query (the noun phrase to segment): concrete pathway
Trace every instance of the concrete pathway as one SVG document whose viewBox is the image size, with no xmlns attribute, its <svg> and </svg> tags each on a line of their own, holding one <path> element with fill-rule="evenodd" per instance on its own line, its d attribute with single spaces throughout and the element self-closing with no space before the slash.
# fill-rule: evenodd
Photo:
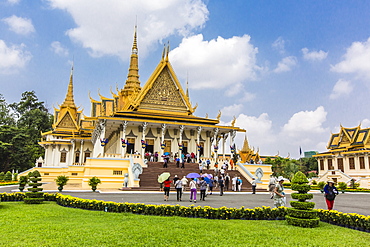
<svg viewBox="0 0 370 247">
<path fill-rule="evenodd" d="M 103 190 L 98 192 L 94 192 L 83 190 L 64 190 L 62 193 L 85 199 L 94 199 L 107 201 L 136 203 L 157 204 L 155 205 L 166 204 L 174 205 L 178 204 L 184 206 L 194 205 L 198 206 L 209 206 L 218 208 L 223 206 L 239 208 L 243 206 L 246 208 L 250 208 L 266 206 L 273 207 L 273 201 L 267 192 L 259 192 L 253 195 L 251 192 L 225 192 L 223 196 L 220 196 L 218 192 L 213 193 L 213 195 L 208 195 L 205 201 L 199 201 L 199 191 L 197 195 L 197 203 L 189 202 L 189 192 L 185 192 L 180 203 L 176 199 L 176 192 L 172 191 L 170 194 L 169 201 L 164 201 L 163 192 L 128 191 L 123 191 Z M 337 196 L 334 206 L 334 210 L 347 213 L 356 213 L 364 215 L 370 215 L 370 193 L 344 193 Z M 312 201 L 316 203 L 316 209 L 326 209 L 326 205 L 324 197 L 322 193 L 313 190 L 314 197 Z M 16 192 L 19 186 L 7 186 L 5 187 L 0 187 L 0 192 Z M 288 207 L 291 199 L 289 190 L 286 190 L 287 195 Z M 44 189 L 45 192 L 57 192 L 54 190 L 48 190 Z"/>
</svg>

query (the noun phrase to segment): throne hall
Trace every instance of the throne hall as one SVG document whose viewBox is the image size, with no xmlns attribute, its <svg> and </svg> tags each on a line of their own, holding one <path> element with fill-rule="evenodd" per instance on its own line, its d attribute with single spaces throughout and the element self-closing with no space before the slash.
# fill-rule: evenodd
<svg viewBox="0 0 370 247">
<path fill-rule="evenodd" d="M 54 123 L 51 131 L 42 134 L 42 140 L 38 143 L 45 148 L 45 157 L 37 160 L 34 168 L 19 175 L 24 175 L 34 169 L 40 170 L 44 182 L 53 182 L 58 175 L 66 175 L 70 179 L 68 183 L 77 187 L 88 188 L 88 179 L 94 176 L 100 178 L 102 182 L 99 188 L 121 188 L 125 177 L 127 177 L 129 187 L 140 187 L 140 181 L 139 176 L 147 165 L 145 154 L 150 153 L 157 153 L 160 161 L 167 156 L 176 156 L 181 157 L 185 153 L 194 153 L 198 159 L 210 159 L 213 164 L 220 158 L 224 159 L 231 156 L 224 153 L 228 145 L 232 151 L 236 152 L 234 140 L 237 132 L 246 132 L 245 130 L 235 126 L 235 117 L 230 126 L 219 125 L 221 111 L 216 118 L 200 117 L 194 115 L 197 105 L 193 106 L 190 102 L 188 90 L 184 91 L 169 61 L 169 47 L 165 47 L 159 62 L 157 66 L 142 88 L 139 78 L 138 51 L 136 29 L 135 30 L 127 78 L 123 88 L 117 89 L 108 96 L 99 95 L 99 99 L 94 99 L 89 95 L 91 103 L 91 116 L 85 116 L 75 104 L 73 90 L 73 66 L 72 68 L 67 91 L 64 102 L 58 108 L 54 109 Z M 263 177 L 266 181 L 271 173 L 270 167 Z"/>
</svg>

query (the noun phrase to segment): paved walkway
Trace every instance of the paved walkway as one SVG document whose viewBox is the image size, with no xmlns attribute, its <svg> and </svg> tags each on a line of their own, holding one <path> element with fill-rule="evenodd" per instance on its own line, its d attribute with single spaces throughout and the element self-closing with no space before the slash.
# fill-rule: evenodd
<svg viewBox="0 0 370 247">
<path fill-rule="evenodd" d="M 189 202 L 189 192 L 185 192 L 182 199 L 179 203 L 176 199 L 176 194 L 173 190 L 170 194 L 169 201 L 164 201 L 163 196 L 163 192 L 127 191 L 121 191 L 103 190 L 98 192 L 70 190 L 66 190 L 61 193 L 85 199 L 94 199 L 107 201 L 136 203 L 157 204 L 165 204 L 189 206 L 193 204 L 197 206 L 209 206 L 218 208 L 223 206 L 239 208 L 243 206 L 246 208 L 252 208 L 256 207 L 269 206 L 273 207 L 273 201 L 267 192 L 259 192 L 253 195 L 249 192 L 225 192 L 223 196 L 220 196 L 218 192 L 213 193 L 213 195 L 208 195 L 205 201 L 199 201 L 199 191 L 197 195 L 197 203 Z M 370 215 L 370 193 L 344 193 L 337 196 L 334 206 L 334 210 L 347 213 L 356 213 L 364 215 Z M 312 201 L 316 203 L 315 209 L 321 208 L 326 210 L 326 204 L 322 193 L 314 191 L 314 197 Z M 18 186 L 9 186 L 5 187 L 0 187 L 0 192 L 12 192 L 17 191 Z M 291 200 L 290 191 L 286 190 L 288 202 Z M 49 191 L 45 190 L 45 192 L 57 192 L 55 191 Z"/>
</svg>

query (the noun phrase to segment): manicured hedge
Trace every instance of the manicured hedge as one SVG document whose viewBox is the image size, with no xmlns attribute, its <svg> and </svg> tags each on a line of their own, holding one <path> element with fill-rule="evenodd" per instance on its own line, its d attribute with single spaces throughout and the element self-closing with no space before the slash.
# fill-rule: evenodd
<svg viewBox="0 0 370 247">
<path fill-rule="evenodd" d="M 313 198 L 313 194 L 307 194 L 295 193 L 291 193 L 292 200 L 293 199 L 295 199 L 301 201 L 309 200 Z"/>
</svg>

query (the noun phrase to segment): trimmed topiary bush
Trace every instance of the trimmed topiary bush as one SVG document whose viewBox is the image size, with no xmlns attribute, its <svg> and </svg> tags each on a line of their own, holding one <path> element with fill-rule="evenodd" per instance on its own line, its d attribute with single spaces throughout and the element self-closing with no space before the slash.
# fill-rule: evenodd
<svg viewBox="0 0 370 247">
<path fill-rule="evenodd" d="M 4 172 L 0 172 L 0 181 L 4 181 L 5 173 Z"/>
<path fill-rule="evenodd" d="M 39 187 L 40 186 L 42 186 L 42 182 L 41 184 L 40 182 L 42 179 L 40 174 L 38 170 L 33 171 L 35 172 L 31 172 L 28 174 L 29 180 L 28 185 L 31 187 L 27 189 L 30 192 L 26 192 L 25 195 L 24 202 L 28 204 L 39 204 L 43 202 L 44 201 L 43 192 L 40 192 L 44 189 Z"/>
<path fill-rule="evenodd" d="M 4 177 L 4 181 L 7 182 L 13 181 L 12 180 L 12 174 L 9 170 L 5 175 Z"/>
<path fill-rule="evenodd" d="M 292 199 L 296 199 L 299 201 L 290 201 L 290 205 L 294 208 L 288 208 L 287 213 L 286 220 L 287 218 L 287 223 L 295 226 L 306 227 L 310 228 L 317 227 L 320 219 L 317 214 L 317 211 L 313 210 L 315 203 L 313 202 L 309 202 L 305 201 L 313 198 L 313 195 L 307 193 L 310 189 L 310 185 L 308 185 L 309 182 L 307 178 L 303 173 L 299 171 L 293 176 L 292 181 L 292 190 L 298 191 L 298 193 L 292 193 Z"/>
</svg>

